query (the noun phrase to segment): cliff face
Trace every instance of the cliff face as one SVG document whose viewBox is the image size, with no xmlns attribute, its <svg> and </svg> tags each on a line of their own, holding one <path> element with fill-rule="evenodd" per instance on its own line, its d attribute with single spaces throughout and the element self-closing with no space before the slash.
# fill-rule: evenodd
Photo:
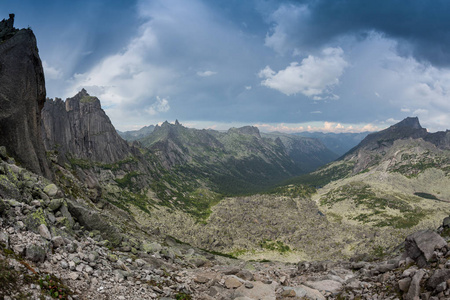
<svg viewBox="0 0 450 300">
<path fill-rule="evenodd" d="M 131 150 L 127 143 L 120 137 L 111 123 L 110 120 L 101 107 L 99 99 L 91 96 L 84 89 L 76 95 L 63 101 L 57 98 L 54 100 L 50 99 L 46 102 L 42 112 L 43 120 L 42 125 L 42 129 L 44 137 L 44 145 L 47 150 L 57 150 L 60 155 L 58 157 L 63 161 L 69 158 L 85 159 L 96 162 L 109 163 L 120 161 L 130 155 Z"/>
<path fill-rule="evenodd" d="M 26 168 L 36 173 L 50 177 L 50 172 L 46 158 L 40 129 L 41 113 L 46 97 L 44 74 L 36 43 L 36 38 L 30 29 L 17 30 L 13 27 L 14 15 L 10 15 L 10 19 L 1 21 L 0 28 L 0 145 L 6 146 L 9 153 Z"/>
</svg>

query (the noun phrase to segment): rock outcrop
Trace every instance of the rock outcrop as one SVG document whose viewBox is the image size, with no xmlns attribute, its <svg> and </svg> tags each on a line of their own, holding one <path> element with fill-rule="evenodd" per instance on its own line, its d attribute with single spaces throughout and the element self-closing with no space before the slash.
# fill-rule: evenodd
<svg viewBox="0 0 450 300">
<path fill-rule="evenodd" d="M 46 92 L 43 68 L 39 56 L 35 37 L 31 29 L 17 29 L 13 27 L 14 17 L 12 13 L 9 19 L 0 21 L 0 144 L 6 147 L 8 152 L 25 167 L 36 173 L 50 177 L 50 173 L 43 145 L 40 128 L 41 116 L 41 110 L 46 99 Z"/>
<path fill-rule="evenodd" d="M 47 151 L 55 150 L 59 153 L 58 158 L 63 162 L 70 158 L 89 160 L 93 162 L 110 163 L 116 162 L 124 159 L 131 154 L 131 149 L 128 145 L 117 133 L 109 118 L 101 107 L 99 99 L 90 95 L 83 89 L 78 94 L 71 98 L 67 98 L 65 102 L 58 98 L 54 100 L 48 99 L 42 111 L 42 129 L 44 137 L 44 144 Z"/>
</svg>

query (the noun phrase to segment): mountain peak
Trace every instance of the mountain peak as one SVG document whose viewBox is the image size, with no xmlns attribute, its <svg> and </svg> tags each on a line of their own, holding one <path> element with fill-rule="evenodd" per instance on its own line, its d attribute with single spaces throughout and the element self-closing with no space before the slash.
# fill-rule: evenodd
<svg viewBox="0 0 450 300">
<path fill-rule="evenodd" d="M 84 97 L 86 96 L 90 96 L 88 92 L 83 88 L 82 88 L 80 92 L 79 92 L 76 94 Z"/>
<path fill-rule="evenodd" d="M 396 128 L 405 127 L 415 129 L 420 129 L 424 128 L 420 125 L 418 117 L 408 117 L 396 124 L 391 126 L 391 127 Z"/>
<path fill-rule="evenodd" d="M 260 132 L 258 128 L 254 126 L 242 126 L 244 127 L 236 128 L 231 128 L 227 131 L 230 133 L 235 132 L 241 134 L 248 135 L 252 135 L 258 138 L 261 138 Z"/>
</svg>

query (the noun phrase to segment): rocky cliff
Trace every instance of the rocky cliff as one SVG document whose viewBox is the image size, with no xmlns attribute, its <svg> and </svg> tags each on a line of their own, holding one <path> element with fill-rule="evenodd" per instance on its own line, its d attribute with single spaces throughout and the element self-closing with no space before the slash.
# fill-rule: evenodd
<svg viewBox="0 0 450 300">
<path fill-rule="evenodd" d="M 11 14 L 9 19 L 0 22 L 0 141 L 0 145 L 6 146 L 8 152 L 25 167 L 39 174 L 50 177 L 50 173 L 46 159 L 40 128 L 41 116 L 41 110 L 44 105 L 46 94 L 44 74 L 36 43 L 36 39 L 31 29 L 25 29 L 17 30 L 13 26 L 15 16 Z"/>
<path fill-rule="evenodd" d="M 63 101 L 57 98 L 54 100 L 50 99 L 46 102 L 42 112 L 42 129 L 44 137 L 44 143 L 47 151 L 56 150 L 59 154 L 57 158 L 64 161 L 69 158 L 90 160 L 94 162 L 111 163 L 122 160 L 131 154 L 131 149 L 125 141 L 119 136 L 108 117 L 101 107 L 99 99 L 90 95 L 83 89 L 76 95 Z"/>
</svg>

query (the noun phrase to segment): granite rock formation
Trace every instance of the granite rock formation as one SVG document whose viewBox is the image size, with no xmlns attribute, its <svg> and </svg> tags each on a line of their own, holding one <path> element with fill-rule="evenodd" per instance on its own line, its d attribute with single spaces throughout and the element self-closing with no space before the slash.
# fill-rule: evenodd
<svg viewBox="0 0 450 300">
<path fill-rule="evenodd" d="M 101 107 L 99 99 L 88 94 L 86 90 L 82 89 L 78 94 L 71 98 L 67 98 L 65 102 L 58 98 L 54 100 L 50 99 L 46 102 L 42 112 L 43 118 L 42 127 L 45 148 L 49 151 L 54 150 L 59 151 L 58 159 L 65 161 L 70 158 L 90 160 L 94 162 L 111 163 L 123 160 L 131 154 L 131 149 L 126 142 L 117 133 L 109 118 Z"/>
<path fill-rule="evenodd" d="M 44 74 L 36 43 L 36 39 L 31 29 L 15 29 L 13 25 L 15 15 L 11 14 L 9 19 L 0 21 L 0 141 L 0 145 L 5 146 L 10 154 L 25 167 L 36 173 L 50 177 L 50 173 L 42 141 L 40 128 L 41 116 L 41 110 L 46 99 L 46 94 Z"/>
</svg>

